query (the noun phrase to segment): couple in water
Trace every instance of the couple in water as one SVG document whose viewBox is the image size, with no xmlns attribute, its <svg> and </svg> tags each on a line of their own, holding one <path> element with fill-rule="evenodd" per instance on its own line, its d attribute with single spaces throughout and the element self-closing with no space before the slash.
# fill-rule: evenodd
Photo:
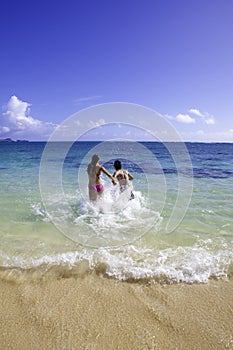
<svg viewBox="0 0 233 350">
<path fill-rule="evenodd" d="M 129 180 L 133 180 L 133 176 L 126 170 L 122 169 L 121 164 L 122 163 L 118 160 L 117 159 L 114 163 L 115 172 L 112 176 L 104 167 L 99 164 L 100 159 L 98 155 L 93 155 L 91 163 L 88 166 L 87 170 L 89 178 L 89 186 L 88 184 L 89 192 L 89 197 L 91 201 L 96 201 L 97 197 L 103 193 L 104 188 L 101 182 L 101 178 L 100 177 L 102 172 L 106 175 L 111 179 L 113 184 L 116 185 L 116 179 L 119 183 L 121 192 L 125 191 L 129 185 Z M 133 199 L 134 197 L 133 193 L 131 191 L 131 195 L 130 199 Z"/>
</svg>

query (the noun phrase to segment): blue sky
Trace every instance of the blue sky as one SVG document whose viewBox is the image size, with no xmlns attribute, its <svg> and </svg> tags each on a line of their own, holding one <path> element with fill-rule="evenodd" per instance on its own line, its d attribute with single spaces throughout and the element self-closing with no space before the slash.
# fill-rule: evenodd
<svg viewBox="0 0 233 350">
<path fill-rule="evenodd" d="M 0 118 L 0 137 L 25 138 L 37 140 L 47 139 L 55 127 L 75 112 L 92 105 L 111 102 L 127 102 L 139 104 L 156 110 L 174 126 L 185 141 L 233 141 L 233 10 L 233 0 L 159 0 L 131 1 L 127 0 L 81 1 L 76 0 L 58 1 L 5 1 L 0 4 L 0 103 L 2 107 Z"/>
</svg>

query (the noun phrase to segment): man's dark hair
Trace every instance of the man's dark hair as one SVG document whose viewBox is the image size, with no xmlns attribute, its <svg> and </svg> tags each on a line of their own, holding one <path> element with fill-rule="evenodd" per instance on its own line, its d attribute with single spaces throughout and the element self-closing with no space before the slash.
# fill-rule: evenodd
<svg viewBox="0 0 233 350">
<path fill-rule="evenodd" d="M 116 170 L 120 170 L 121 168 L 121 161 L 117 160 L 114 162 L 114 167 Z"/>
</svg>

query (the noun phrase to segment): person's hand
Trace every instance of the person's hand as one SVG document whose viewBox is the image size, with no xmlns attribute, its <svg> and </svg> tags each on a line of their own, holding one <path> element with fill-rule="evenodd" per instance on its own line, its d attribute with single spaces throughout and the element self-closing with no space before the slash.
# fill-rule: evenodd
<svg viewBox="0 0 233 350">
<path fill-rule="evenodd" d="M 116 185 L 116 183 L 115 179 L 112 179 L 113 186 L 114 185 Z"/>
</svg>

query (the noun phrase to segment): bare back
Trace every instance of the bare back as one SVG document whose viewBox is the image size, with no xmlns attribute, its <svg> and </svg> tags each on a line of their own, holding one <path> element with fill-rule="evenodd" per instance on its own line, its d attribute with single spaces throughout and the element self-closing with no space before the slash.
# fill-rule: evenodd
<svg viewBox="0 0 233 350">
<path fill-rule="evenodd" d="M 102 168 L 100 165 L 97 165 L 89 164 L 87 170 L 89 178 L 89 183 L 90 187 L 92 185 L 100 184 L 100 176 Z"/>
<path fill-rule="evenodd" d="M 123 169 L 121 169 L 117 170 L 114 174 L 114 177 L 117 178 L 118 181 L 120 186 L 125 186 L 129 185 L 129 176 L 127 171 Z"/>
</svg>

